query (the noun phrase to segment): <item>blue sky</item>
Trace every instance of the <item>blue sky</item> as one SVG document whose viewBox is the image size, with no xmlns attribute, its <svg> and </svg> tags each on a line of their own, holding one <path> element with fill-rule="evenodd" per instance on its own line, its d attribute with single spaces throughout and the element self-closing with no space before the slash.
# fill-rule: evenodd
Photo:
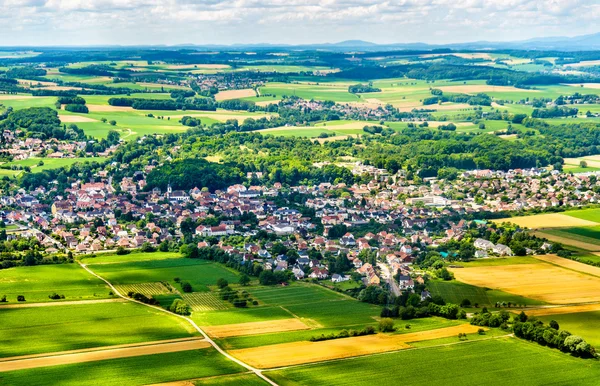
<svg viewBox="0 0 600 386">
<path fill-rule="evenodd" d="M 571 36 L 599 32 L 596 21 L 600 15 L 600 0 L 387 0 L 193 0 L 0 0 L 0 45 L 80 45 L 185 44 L 281 43 L 292 44 L 333 42 L 358 39 L 381 43 L 404 43 L 409 42 L 446 43 L 482 40 L 505 41 L 547 36 Z"/>
</svg>

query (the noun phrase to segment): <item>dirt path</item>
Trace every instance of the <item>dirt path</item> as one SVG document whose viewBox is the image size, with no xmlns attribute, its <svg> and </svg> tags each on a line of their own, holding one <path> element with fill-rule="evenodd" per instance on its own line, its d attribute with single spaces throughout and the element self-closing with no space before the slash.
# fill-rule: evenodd
<svg viewBox="0 0 600 386">
<path fill-rule="evenodd" d="M 194 339 L 179 342 L 175 342 L 146 344 L 129 347 L 114 348 L 71 353 L 59 353 L 56 355 L 48 355 L 39 357 L 11 360 L 5 360 L 0 361 L 0 372 L 20 370 L 51 366 L 81 363 L 112 359 L 116 359 L 147 355 L 169 353 L 207 348 L 212 345 L 203 339 Z"/>
<path fill-rule="evenodd" d="M 251 366 L 244 362 L 232 356 L 226 352 L 219 346 L 191 319 L 185 316 L 172 313 L 160 307 L 150 305 L 134 300 L 123 295 L 108 281 L 88 268 L 85 264 L 78 262 L 82 268 L 94 276 L 105 282 L 115 294 L 126 300 L 170 314 L 188 321 L 193 327 L 197 331 L 203 336 L 206 341 L 222 355 L 241 366 L 252 372 L 269 384 L 273 386 L 279 386 L 278 384 L 263 374 L 261 370 Z"/>
<path fill-rule="evenodd" d="M 56 306 L 79 305 L 93 304 L 106 303 L 111 303 L 115 302 L 119 303 L 126 302 L 126 300 L 119 298 L 115 298 L 111 299 L 104 299 L 90 300 L 54 302 L 28 303 L 9 304 L 5 305 L 0 305 L 0 310 L 5 309 L 23 308 L 44 307 Z"/>
</svg>

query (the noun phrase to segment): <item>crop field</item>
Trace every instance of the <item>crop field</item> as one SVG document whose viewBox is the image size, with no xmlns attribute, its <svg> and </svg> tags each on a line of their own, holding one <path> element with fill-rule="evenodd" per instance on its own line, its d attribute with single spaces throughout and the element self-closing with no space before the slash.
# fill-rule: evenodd
<svg viewBox="0 0 600 386">
<path fill-rule="evenodd" d="M 594 311 L 600 311 L 600 304 L 586 304 L 582 305 L 567 306 L 549 307 L 545 307 L 541 308 L 524 310 L 528 316 L 545 316 L 558 315 L 580 313 L 586 313 Z"/>
<path fill-rule="evenodd" d="M 137 284 L 117 285 L 114 287 L 122 294 L 127 295 L 128 292 L 135 292 L 143 294 L 147 296 L 156 295 L 167 294 L 171 292 L 163 283 L 159 282 L 153 283 L 141 283 Z"/>
<path fill-rule="evenodd" d="M 219 345 L 227 350 L 240 349 L 294 342 L 308 341 L 313 337 L 318 337 L 322 335 L 336 334 L 340 332 L 344 329 L 349 330 L 353 329 L 357 330 L 363 328 L 367 325 L 362 325 L 358 326 L 350 326 L 346 327 L 342 326 L 327 328 L 318 328 L 272 333 L 267 333 L 259 335 L 251 335 L 237 336 L 217 339 Z M 465 323 L 460 320 L 453 320 L 437 317 L 425 318 L 414 319 L 407 321 L 396 320 L 397 334 L 417 332 L 430 330 L 454 326 Z M 377 328 L 377 323 L 374 319 L 369 325 Z"/>
<path fill-rule="evenodd" d="M 26 303 L 57 301 L 49 299 L 49 295 L 55 292 L 65 296 L 65 300 L 84 300 L 108 298 L 110 289 L 102 281 L 94 277 L 75 264 L 63 264 L 59 265 L 44 265 L 28 267 L 16 267 L 2 270 L 0 277 L 0 296 L 6 295 L 9 304 L 17 303 L 16 298 L 19 294 L 25 296 Z"/>
<path fill-rule="evenodd" d="M 213 385 L 224 386 L 264 386 L 268 384 L 256 375 L 252 373 L 244 373 L 246 374 L 233 375 L 229 375 L 213 377 L 193 381 L 193 385 L 198 386 L 209 386 Z"/>
<path fill-rule="evenodd" d="M 198 292 L 192 293 L 183 294 L 182 297 L 189 306 L 191 306 L 194 312 L 204 312 L 221 310 L 225 310 L 229 308 L 228 305 L 215 294 L 211 292 Z"/>
<path fill-rule="evenodd" d="M 232 355 L 258 368 L 273 368 L 329 360 L 400 350 L 411 348 L 408 343 L 451 336 L 455 336 L 459 333 L 476 333 L 479 327 L 468 324 L 414 333 L 391 335 L 379 334 L 330 340 L 317 342 L 296 342 L 229 351 Z"/>
<path fill-rule="evenodd" d="M 238 336 L 264 334 L 268 333 L 292 331 L 299 330 L 310 329 L 310 327 L 298 319 L 290 318 L 291 319 L 272 320 L 270 321 L 233 324 L 217 326 L 204 327 L 205 332 L 211 336 L 217 338 L 224 338 Z"/>
<path fill-rule="evenodd" d="M 245 98 L 249 97 L 256 96 L 256 93 L 254 89 L 242 89 L 238 90 L 230 90 L 218 92 L 215 96 L 215 100 L 219 101 L 233 99 Z"/>
<path fill-rule="evenodd" d="M 530 229 L 553 228 L 580 227 L 599 225 L 596 222 L 559 213 L 550 213 L 548 214 L 543 214 L 528 216 L 515 217 L 493 220 L 494 222 L 499 223 L 508 222 L 513 223 L 522 227 L 532 228 Z"/>
<path fill-rule="evenodd" d="M 470 386 L 489 384 L 495 384 L 501 379 L 509 379 L 515 384 L 540 385 L 595 385 L 600 374 L 600 368 L 594 361 L 585 361 L 539 345 L 512 338 L 499 338 L 446 346 L 400 351 L 392 353 L 343 360 L 265 372 L 265 374 L 282 386 L 303 385 L 341 385 L 352 379 L 352 384 L 360 386 L 369 386 L 376 382 L 382 385 L 398 383 L 398 370 L 402 373 L 403 384 L 412 385 L 422 385 L 425 373 L 427 385 L 436 385 L 445 386 L 451 384 Z"/>
<path fill-rule="evenodd" d="M 464 299 L 468 299 L 472 305 L 478 304 L 480 307 L 484 306 L 493 307 L 498 302 L 503 302 L 510 303 L 514 305 L 534 305 L 543 304 L 541 300 L 530 299 L 525 297 L 512 294 L 495 289 L 479 287 L 459 282 L 460 281 L 432 281 L 428 281 L 428 288 L 433 295 L 438 295 L 448 302 L 456 304 L 460 304 Z"/>
<path fill-rule="evenodd" d="M 43 386 L 48 385 L 48 380 L 60 380 L 60 385 L 71 386 L 116 386 L 125 385 L 129 386 L 154 384 L 200 378 L 211 377 L 242 372 L 242 367 L 227 359 L 211 348 L 204 349 L 149 355 L 76 364 L 46 367 L 0 373 L 0 383 L 15 386 L 23 385 L 32 386 Z"/>
<path fill-rule="evenodd" d="M 123 303 L 113 303 L 55 306 L 42 308 L 36 307 L 28 308 L 0 309 L 0 318 L 2 322 L 0 329 L 0 357 L 5 357 L 72 350 L 95 347 L 190 337 L 196 334 L 189 324 L 183 319 L 140 305 L 129 302 Z"/>
<path fill-rule="evenodd" d="M 260 94 L 270 94 L 280 98 L 284 96 L 295 96 L 309 100 L 311 99 L 324 101 L 325 100 L 332 100 L 338 102 L 360 102 L 361 98 L 354 94 L 348 93 L 348 84 L 330 83 L 310 84 L 268 83 L 259 89 Z"/>
<path fill-rule="evenodd" d="M 207 261 L 190 259 L 165 259 L 160 260 L 96 265 L 92 268 L 96 273 L 110 281 L 114 284 L 132 284 L 149 283 L 163 281 L 169 281 L 171 285 L 181 290 L 180 284 L 174 282 L 173 278 L 179 278 L 183 281 L 188 281 L 192 286 L 195 292 L 208 290 L 207 286 L 214 285 L 219 278 L 223 278 L 233 283 L 237 281 L 238 274 L 233 271 L 228 269 L 221 265 Z"/>
<path fill-rule="evenodd" d="M 541 262 L 537 264 L 528 264 L 464 268 L 450 268 L 457 280 L 474 286 L 498 289 L 510 293 L 554 304 L 563 304 L 593 302 L 600 301 L 600 278 L 595 277 L 546 263 Z M 553 281 L 549 278 L 558 278 Z M 559 279 L 560 285 L 555 281 Z"/>
<path fill-rule="evenodd" d="M 141 252 L 133 252 L 126 255 L 118 255 L 110 253 L 98 254 L 94 256 L 84 255 L 79 258 L 81 261 L 89 265 L 119 263 L 144 261 L 155 260 L 172 259 L 182 257 L 178 252 L 157 252 L 151 252 L 153 253 Z"/>
<path fill-rule="evenodd" d="M 542 231 L 536 232 L 539 236 L 548 238 L 549 240 L 561 243 L 588 251 L 600 251 L 600 226 L 593 226 L 591 227 L 579 227 L 565 228 L 543 229 Z"/>
</svg>

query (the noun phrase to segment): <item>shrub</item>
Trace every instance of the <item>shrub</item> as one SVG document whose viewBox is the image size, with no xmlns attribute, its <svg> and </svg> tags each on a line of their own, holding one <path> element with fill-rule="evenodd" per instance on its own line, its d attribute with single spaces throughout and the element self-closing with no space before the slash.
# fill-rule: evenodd
<svg viewBox="0 0 600 386">
<path fill-rule="evenodd" d="M 189 305 L 185 303 L 182 299 L 175 299 L 169 308 L 169 311 L 181 315 L 190 315 L 191 313 L 191 309 Z"/>
<path fill-rule="evenodd" d="M 7 302 L 7 297 L 8 296 L 4 295 L 0 298 L 0 302 L 4 303 Z"/>
<path fill-rule="evenodd" d="M 17 301 L 21 302 L 26 301 L 24 296 L 22 295 L 18 295 L 17 297 Z"/>
<path fill-rule="evenodd" d="M 384 332 L 391 332 L 395 330 L 394 323 L 394 321 L 390 318 L 384 318 L 379 321 L 379 326 L 378 324 L 379 331 Z"/>
<path fill-rule="evenodd" d="M 60 295 L 55 292 L 56 293 L 54 293 L 50 295 L 49 294 L 49 298 L 53 300 L 64 299 L 65 297 L 64 295 Z"/>
<path fill-rule="evenodd" d="M 228 284 L 229 284 L 227 280 L 223 278 L 219 278 L 216 283 L 219 289 L 222 289 L 228 286 Z"/>
</svg>

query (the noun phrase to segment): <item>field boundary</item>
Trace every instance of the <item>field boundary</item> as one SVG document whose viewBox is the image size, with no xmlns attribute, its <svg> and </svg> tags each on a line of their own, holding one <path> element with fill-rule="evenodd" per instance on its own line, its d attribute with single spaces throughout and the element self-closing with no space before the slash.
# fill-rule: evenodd
<svg viewBox="0 0 600 386">
<path fill-rule="evenodd" d="M 104 278 L 91 270 L 85 264 L 78 262 L 82 268 L 83 268 L 91 274 L 105 282 L 114 292 L 116 294 L 122 298 L 132 302 L 164 312 L 171 315 L 174 315 L 185 320 L 192 325 L 192 327 L 202 335 L 206 341 L 222 355 L 241 366 L 254 373 L 269 384 L 273 386 L 280 386 L 262 373 L 262 370 L 253 367 L 227 353 L 219 346 L 191 319 L 185 316 L 172 313 L 160 307 L 146 304 L 136 300 L 128 298 L 123 295 L 116 289 L 114 285 Z"/>
</svg>

